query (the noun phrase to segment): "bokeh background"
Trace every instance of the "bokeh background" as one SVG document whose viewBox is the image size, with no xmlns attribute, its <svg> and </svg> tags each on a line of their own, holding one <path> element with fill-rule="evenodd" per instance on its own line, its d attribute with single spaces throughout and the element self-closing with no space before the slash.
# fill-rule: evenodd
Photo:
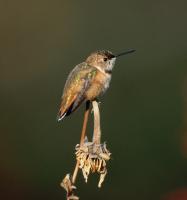
<svg viewBox="0 0 187 200">
<path fill-rule="evenodd" d="M 0 199 L 5 200 L 19 199 L 36 200 L 42 199 L 49 200 L 65 199 L 65 191 L 60 187 L 60 183 L 65 174 L 72 171 L 75 163 L 74 154 L 74 147 L 79 141 L 82 123 L 84 106 L 71 116 L 60 123 L 55 120 L 59 107 L 61 95 L 66 78 L 72 67 L 81 62 L 93 51 L 100 49 L 107 49 L 117 53 L 132 48 L 136 48 L 137 52 L 117 60 L 110 88 L 101 100 L 102 134 L 102 140 L 107 141 L 108 147 L 112 153 L 112 159 L 108 165 L 108 175 L 101 189 L 97 188 L 98 175 L 90 176 L 88 184 L 85 184 L 82 175 L 79 176 L 77 184 L 78 188 L 77 194 L 83 199 L 97 199 L 160 200 L 187 200 L 187 40 L 187 3 L 183 0 L 176 1 L 170 0 L 161 1 L 135 0 L 97 1 L 41 0 L 23 1 L 0 0 L 0 112 Z M 90 126 L 88 132 L 92 133 L 92 118 L 90 118 Z"/>
</svg>

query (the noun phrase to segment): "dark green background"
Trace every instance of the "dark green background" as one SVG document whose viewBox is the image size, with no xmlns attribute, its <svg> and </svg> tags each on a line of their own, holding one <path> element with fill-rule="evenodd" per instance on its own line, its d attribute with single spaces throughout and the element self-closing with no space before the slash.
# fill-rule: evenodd
<svg viewBox="0 0 187 200">
<path fill-rule="evenodd" d="M 101 189 L 97 188 L 98 175 L 90 176 L 88 184 L 85 184 L 81 175 L 77 183 L 78 189 L 77 193 L 83 199 L 99 199 L 156 200 L 160 199 L 168 193 L 187 187 L 187 135 L 185 131 L 187 126 L 186 102 L 187 82 L 187 22 L 186 1 L 175 1 L 171 0 L 159 1 L 138 0 L 94 1 L 35 0 L 31 1 L 19 0 L 1 0 L 0 5 L 0 111 L 0 192 L 1 200 L 9 200 L 13 199 L 26 200 L 42 199 L 49 200 L 65 199 L 65 191 L 58 186 L 65 174 L 72 171 L 75 161 L 74 156 L 74 147 L 79 141 L 83 115 L 83 106 L 69 118 L 65 119 L 62 123 L 57 123 L 56 117 L 64 84 L 69 71 L 77 64 L 81 62 L 93 51 L 100 49 L 108 49 L 115 53 L 131 48 L 135 48 L 137 52 L 117 60 L 110 88 L 101 100 L 102 140 L 107 141 L 108 147 L 112 153 L 112 159 L 108 164 L 108 175 Z M 92 125 L 88 131 L 92 134 Z"/>
</svg>

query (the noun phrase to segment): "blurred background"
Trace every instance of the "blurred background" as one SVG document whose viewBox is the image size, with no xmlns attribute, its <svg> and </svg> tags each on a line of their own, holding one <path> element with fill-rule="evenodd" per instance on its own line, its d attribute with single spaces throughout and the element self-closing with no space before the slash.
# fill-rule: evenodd
<svg viewBox="0 0 187 200">
<path fill-rule="evenodd" d="M 83 177 L 80 173 L 76 184 L 78 188 L 77 193 L 82 199 L 98 199 L 159 200 L 187 200 L 187 55 L 187 22 L 186 1 L 182 0 L 176 1 L 170 0 L 160 1 L 136 0 L 96 1 L 40 0 L 25 1 L 1 0 L 0 5 L 0 90 L 1 94 L 0 103 L 0 199 L 5 200 L 17 199 L 38 200 L 65 199 L 65 191 L 60 187 L 60 183 L 65 174 L 72 172 L 75 164 L 74 149 L 79 140 L 83 116 L 84 106 L 61 123 L 56 122 L 56 118 L 65 81 L 68 74 L 75 65 L 81 62 L 93 51 L 100 49 L 106 49 L 116 53 L 132 48 L 137 49 L 136 53 L 120 58 L 116 63 L 110 88 L 101 100 L 102 136 L 102 141 L 107 141 L 108 147 L 112 153 L 112 159 L 108 164 L 108 174 L 101 189 L 97 188 L 98 175 L 89 176 L 88 184 L 84 183 Z M 92 119 L 90 116 L 90 124 L 88 134 L 92 134 Z"/>
</svg>

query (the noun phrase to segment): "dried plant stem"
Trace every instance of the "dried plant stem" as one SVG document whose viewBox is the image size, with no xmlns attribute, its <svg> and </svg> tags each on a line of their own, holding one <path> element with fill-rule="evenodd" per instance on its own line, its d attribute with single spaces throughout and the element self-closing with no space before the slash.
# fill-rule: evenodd
<svg viewBox="0 0 187 200">
<path fill-rule="evenodd" d="M 92 140 L 90 143 L 86 137 L 86 132 L 90 110 L 90 101 L 86 101 L 86 107 L 84 115 L 82 131 L 80 140 L 80 144 L 76 145 L 75 151 L 77 163 L 76 164 L 72 177 L 68 173 L 64 178 L 61 183 L 61 186 L 65 189 L 67 193 L 66 198 L 67 196 L 67 200 L 79 200 L 79 197 L 74 194 L 75 188 L 76 190 L 75 184 L 79 169 L 81 169 L 86 183 L 87 182 L 90 172 L 94 173 L 96 172 L 101 175 L 100 176 L 99 180 L 98 187 L 101 187 L 107 173 L 106 162 L 111 159 L 110 158 L 110 154 L 112 154 L 107 150 L 106 145 L 106 143 L 101 144 L 101 138 L 100 117 L 100 113 L 98 103 L 97 101 L 93 101 L 92 103 L 94 115 L 94 130 Z"/>
<path fill-rule="evenodd" d="M 90 101 L 87 101 L 86 104 L 86 109 L 84 114 L 84 118 L 82 130 L 80 142 L 80 147 L 84 142 L 86 134 L 86 131 L 88 120 L 89 115 L 90 111 Z M 78 173 L 79 167 L 79 161 L 77 161 L 73 174 L 72 179 L 72 183 L 75 184 L 76 178 Z"/>
<path fill-rule="evenodd" d="M 87 101 L 86 104 L 86 110 L 85 111 L 83 124 L 81 136 L 80 142 L 80 146 L 84 143 L 86 132 L 87 125 L 88 121 L 88 118 L 90 110 L 90 101 Z"/>
<path fill-rule="evenodd" d="M 98 146 L 100 143 L 101 139 L 101 135 L 100 120 L 100 113 L 98 103 L 97 101 L 93 101 L 92 103 L 94 114 L 94 128 L 93 139 L 93 143 L 97 144 Z"/>
<path fill-rule="evenodd" d="M 72 184 L 75 184 L 76 178 L 78 173 L 79 167 L 79 162 L 77 160 L 76 165 L 73 173 L 72 180 Z"/>
</svg>

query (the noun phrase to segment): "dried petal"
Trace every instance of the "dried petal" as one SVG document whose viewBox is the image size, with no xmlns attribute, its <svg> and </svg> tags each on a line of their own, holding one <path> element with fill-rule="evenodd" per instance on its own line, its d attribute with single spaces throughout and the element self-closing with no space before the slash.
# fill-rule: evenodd
<svg viewBox="0 0 187 200">
<path fill-rule="evenodd" d="M 101 185 L 104 181 L 105 177 L 107 173 L 107 170 L 105 170 L 105 172 L 100 174 L 100 179 L 98 185 L 99 189 L 101 186 Z"/>
</svg>

